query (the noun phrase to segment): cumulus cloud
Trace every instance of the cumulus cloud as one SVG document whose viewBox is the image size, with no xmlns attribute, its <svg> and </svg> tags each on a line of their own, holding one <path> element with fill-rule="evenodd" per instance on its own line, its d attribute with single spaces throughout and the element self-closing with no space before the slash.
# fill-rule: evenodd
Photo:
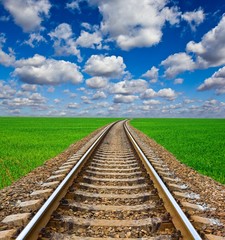
<svg viewBox="0 0 225 240">
<path fill-rule="evenodd" d="M 128 50 L 137 47 L 148 47 L 159 43 L 161 39 L 162 35 L 162 28 L 167 20 L 170 24 L 175 24 L 179 22 L 180 13 L 177 8 L 173 7 L 167 7 L 167 0 L 147 0 L 143 1 L 117 0 L 113 1 L 101 0 L 90 0 L 89 3 L 92 4 L 97 5 L 101 14 L 102 14 L 103 19 L 101 23 L 101 30 L 105 35 L 109 35 L 111 39 L 115 41 L 120 48 L 124 50 Z"/>
<path fill-rule="evenodd" d="M 180 78 L 176 78 L 174 81 L 174 83 L 175 85 L 180 84 L 182 84 L 184 80 L 185 79 Z"/>
<path fill-rule="evenodd" d="M 177 94 L 173 89 L 169 88 L 165 88 L 160 90 L 159 90 L 157 94 L 158 97 L 165 98 L 168 100 L 174 100 L 177 96 Z"/>
<path fill-rule="evenodd" d="M 16 90 L 11 86 L 5 82 L 4 81 L 0 81 L 0 99 L 9 99 L 13 97 L 14 97 L 14 96 L 16 92 Z"/>
<path fill-rule="evenodd" d="M 26 59 L 18 60 L 15 65 L 16 67 L 13 73 L 14 75 L 19 77 L 21 81 L 31 84 L 48 85 L 57 85 L 62 83 L 69 82 L 76 84 L 81 83 L 83 79 L 83 77 L 79 70 L 78 66 L 76 64 L 66 61 L 61 60 L 59 61 L 52 59 L 47 59 L 43 56 L 36 54 L 35 53 L 34 57 Z"/>
<path fill-rule="evenodd" d="M 16 24 L 22 28 L 24 32 L 29 32 L 34 31 L 40 29 L 41 25 L 42 20 L 43 22 L 43 17 L 48 16 L 51 5 L 48 0 L 37 0 L 39 1 L 33 0 L 16 0 L 18 1 L 12 0 L 2 0 L 2 2 L 6 10 L 8 10 L 13 17 L 14 20 Z"/>
<path fill-rule="evenodd" d="M 187 44 L 186 49 L 188 52 L 192 52 L 196 54 L 197 59 L 197 63 L 198 68 L 204 68 L 216 66 L 220 66 L 225 64 L 225 43 L 224 45 L 225 39 L 225 16 L 223 16 L 221 20 L 216 27 L 211 30 L 204 35 L 199 43 L 195 43 L 194 41 L 191 41 Z"/>
<path fill-rule="evenodd" d="M 158 73 L 159 69 L 154 66 L 152 68 L 142 75 L 142 77 L 145 77 L 150 79 L 152 83 L 154 83 L 158 81 Z"/>
<path fill-rule="evenodd" d="M 109 91 L 114 94 L 127 94 L 127 95 L 135 93 L 140 93 L 147 89 L 148 84 L 145 80 L 141 79 L 136 79 L 138 80 L 129 80 L 121 81 L 117 83 L 113 84 L 109 87 Z"/>
<path fill-rule="evenodd" d="M 102 91 L 98 91 L 93 95 L 92 99 L 94 100 L 105 99 L 107 97 L 105 93 Z"/>
<path fill-rule="evenodd" d="M 139 96 L 143 99 L 147 99 L 157 97 L 156 94 L 156 92 L 152 89 L 151 88 L 146 90 L 145 89 L 144 93 L 143 93 Z"/>
<path fill-rule="evenodd" d="M 205 80 L 203 84 L 201 84 L 198 88 L 199 91 L 204 91 L 208 90 L 215 89 L 217 94 L 224 94 L 225 92 L 225 67 L 221 68 L 216 72 L 209 78 Z"/>
<path fill-rule="evenodd" d="M 97 88 L 102 88 L 106 87 L 108 82 L 107 78 L 101 77 L 93 77 L 91 78 L 86 80 L 86 83 L 88 87 L 93 88 L 99 89 Z"/>
<path fill-rule="evenodd" d="M 137 99 L 138 99 L 138 97 L 134 95 L 128 95 L 116 94 L 114 97 L 113 101 L 115 102 L 113 103 L 131 103 Z"/>
<path fill-rule="evenodd" d="M 35 46 L 35 45 L 40 43 L 41 42 L 47 42 L 45 38 L 39 33 L 31 33 L 28 40 L 23 43 L 26 44 L 32 47 L 33 49 Z"/>
<path fill-rule="evenodd" d="M 149 100 L 145 100 L 142 102 L 146 105 L 157 105 L 162 103 L 158 100 L 151 99 Z"/>
<path fill-rule="evenodd" d="M 103 77 L 116 78 L 121 77 L 124 73 L 126 66 L 123 61 L 123 58 L 120 56 L 117 57 L 113 55 L 113 56 L 93 55 L 87 60 L 87 61 L 84 68 L 84 71 L 92 76 L 99 76 Z"/>
<path fill-rule="evenodd" d="M 161 66 L 162 65 L 166 68 L 165 75 L 168 78 L 173 78 L 177 75 L 185 71 L 190 71 L 195 69 L 196 68 L 195 64 L 190 55 L 182 52 L 181 53 L 177 53 L 173 55 L 170 55 L 168 58 L 161 62 Z"/>
<path fill-rule="evenodd" d="M 5 44 L 6 40 L 5 34 L 1 33 L 0 34 L 0 64 L 2 64 L 4 66 L 8 67 L 14 64 L 15 60 L 15 58 L 13 50 L 11 48 L 7 49 L 9 50 L 9 53 L 7 53 L 2 49 L 4 44 Z"/>
<path fill-rule="evenodd" d="M 76 43 L 78 46 L 86 48 L 96 48 L 101 49 L 102 47 L 101 40 L 102 42 L 102 37 L 100 31 L 95 31 L 97 32 L 90 33 L 86 31 L 81 31 L 81 33 L 79 37 L 77 38 Z"/>
<path fill-rule="evenodd" d="M 55 50 L 55 54 L 59 56 L 64 56 L 73 55 L 77 56 L 79 60 L 81 60 L 80 53 L 79 49 L 77 49 L 77 45 L 76 41 L 73 37 L 73 33 L 72 29 L 70 25 L 66 23 L 62 23 L 57 26 L 54 31 L 50 32 L 49 35 L 54 42 L 54 44 L 53 46 Z"/>
<path fill-rule="evenodd" d="M 193 31 L 195 31 L 197 26 L 201 24 L 204 21 L 205 17 L 204 11 L 202 9 L 198 9 L 198 10 L 191 12 L 186 12 L 181 16 L 183 20 L 187 21 L 187 22 L 190 26 Z"/>
<path fill-rule="evenodd" d="M 83 102 L 83 103 L 87 104 L 91 104 L 92 103 L 89 98 L 90 97 L 85 96 L 81 96 L 81 98 Z"/>
<path fill-rule="evenodd" d="M 27 84 L 22 84 L 21 86 L 21 90 L 24 91 L 32 92 L 35 91 L 33 92 L 37 91 L 37 85 Z"/>
<path fill-rule="evenodd" d="M 12 52 L 9 48 L 10 52 L 8 53 L 4 52 L 1 48 L 1 45 L 0 47 L 0 64 L 2 64 L 4 66 L 8 67 L 13 65 L 15 61 L 15 57 L 13 51 Z"/>
<path fill-rule="evenodd" d="M 67 108 L 71 109 L 75 109 L 79 108 L 79 104 L 77 103 L 69 103 L 67 106 Z"/>
<path fill-rule="evenodd" d="M 158 97 L 164 98 L 171 101 L 172 100 L 176 99 L 178 95 L 173 89 L 169 88 L 163 88 L 165 89 L 161 89 L 157 92 L 152 89 L 148 89 L 143 93 L 139 96 L 143 99 L 146 99 Z"/>
<path fill-rule="evenodd" d="M 47 100 L 47 98 L 46 98 L 39 93 L 33 93 L 26 97 L 17 97 L 17 96 L 11 99 L 7 99 L 2 102 L 3 105 L 7 106 L 8 110 L 12 109 L 16 110 L 14 109 L 18 110 L 24 107 L 29 107 L 40 110 L 44 110 L 48 109 L 48 106 L 46 106 Z"/>
<path fill-rule="evenodd" d="M 71 1 L 71 2 L 66 4 L 66 8 L 73 10 L 80 10 L 79 5 L 80 0 L 73 0 L 75 1 Z"/>
</svg>

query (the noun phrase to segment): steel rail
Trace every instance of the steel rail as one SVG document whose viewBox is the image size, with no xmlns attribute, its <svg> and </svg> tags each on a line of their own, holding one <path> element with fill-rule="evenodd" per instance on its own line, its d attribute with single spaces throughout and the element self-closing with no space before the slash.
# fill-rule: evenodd
<svg viewBox="0 0 225 240">
<path fill-rule="evenodd" d="M 154 183 L 155 186 L 158 190 L 160 196 L 163 200 L 165 207 L 170 214 L 172 218 L 172 220 L 175 226 L 181 233 L 184 239 L 191 240 L 202 240 L 202 239 L 197 232 L 176 201 L 166 186 L 145 155 L 135 140 L 127 126 L 127 120 L 124 125 L 124 127 L 128 137 L 129 138 L 137 153 L 143 162 Z"/>
<path fill-rule="evenodd" d="M 24 239 L 30 240 L 37 239 L 39 234 L 41 230 L 47 223 L 50 217 L 50 216 L 53 212 L 58 206 L 60 201 L 65 194 L 64 194 L 68 189 L 71 184 L 71 183 L 80 170 L 84 163 L 90 155 L 95 149 L 101 141 L 108 131 L 116 122 L 114 122 L 104 128 L 99 136 L 91 146 L 80 159 L 64 179 L 54 191 L 47 200 L 44 204 L 34 216 L 31 220 L 22 231 L 16 239 L 17 240 L 26 240 Z"/>
</svg>

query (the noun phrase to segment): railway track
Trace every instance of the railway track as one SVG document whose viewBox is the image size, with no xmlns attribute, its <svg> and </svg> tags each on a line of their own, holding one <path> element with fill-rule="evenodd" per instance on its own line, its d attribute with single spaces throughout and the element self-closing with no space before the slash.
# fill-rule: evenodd
<svg viewBox="0 0 225 240">
<path fill-rule="evenodd" d="M 62 165 L 48 181 L 45 186 L 50 187 L 58 182 L 60 183 L 49 198 L 19 235 L 16 240 L 29 239 L 65 239 L 82 240 L 131 239 L 133 240 L 140 239 L 158 240 L 163 239 L 167 240 L 172 239 L 202 239 L 183 212 L 157 173 L 158 172 L 164 173 L 164 177 L 168 179 L 173 177 L 164 169 L 160 160 L 155 159 L 150 163 L 148 159 L 142 151 L 127 127 L 125 121 L 120 121 L 106 128 L 97 138 L 84 154 L 77 154 Z M 172 187 L 179 188 L 179 186 L 172 183 Z"/>
</svg>

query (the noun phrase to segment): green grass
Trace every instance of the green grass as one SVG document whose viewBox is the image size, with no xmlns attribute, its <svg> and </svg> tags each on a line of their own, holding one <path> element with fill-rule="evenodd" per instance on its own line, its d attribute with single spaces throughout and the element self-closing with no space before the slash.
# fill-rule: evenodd
<svg viewBox="0 0 225 240">
<path fill-rule="evenodd" d="M 67 148 L 71 144 L 81 139 L 100 127 L 116 120 L 117 119 L 103 118 L 97 118 L 93 119 L 87 118 L 22 118 L 0 117 L 0 189 L 11 184 L 13 182 L 26 174 L 38 166 L 42 165 L 46 160 L 55 156 Z"/>
<path fill-rule="evenodd" d="M 165 147 L 169 151 L 175 155 L 178 160 L 195 169 L 203 174 L 211 177 L 217 181 L 225 184 L 225 119 L 133 119 L 131 124 Z"/>
</svg>

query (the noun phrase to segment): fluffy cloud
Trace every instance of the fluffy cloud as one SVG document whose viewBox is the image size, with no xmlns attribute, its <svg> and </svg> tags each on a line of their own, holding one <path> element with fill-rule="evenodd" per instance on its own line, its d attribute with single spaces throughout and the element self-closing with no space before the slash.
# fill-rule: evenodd
<svg viewBox="0 0 225 240">
<path fill-rule="evenodd" d="M 116 41 L 117 44 L 121 49 L 126 50 L 137 47 L 148 47 L 156 44 L 160 42 L 162 35 L 162 29 L 166 21 L 170 22 L 170 24 L 175 24 L 179 22 L 178 16 L 181 16 L 176 7 L 166 7 L 168 1 L 164 0 L 147 0 L 143 1 L 117 0 L 113 1 L 101 0 L 90 0 L 89 3 L 94 4 L 98 6 L 99 10 L 103 17 L 101 24 L 101 30 L 105 35 L 109 35 L 111 39 Z"/>
<path fill-rule="evenodd" d="M 37 0 L 39 1 L 33 0 L 16 0 L 18 1 L 12 0 L 2 0 L 2 2 L 6 10 L 8 10 L 13 17 L 16 24 L 22 27 L 23 31 L 26 32 L 34 31 L 38 29 L 40 29 L 41 25 L 42 19 L 44 16 L 48 16 L 51 5 L 48 0 Z"/>
<path fill-rule="evenodd" d="M 73 0 L 75 1 L 71 1 L 71 2 L 66 4 L 66 8 L 73 10 L 79 10 L 80 8 L 79 9 L 79 4 L 80 0 Z"/>
<path fill-rule="evenodd" d="M 158 73 L 159 69 L 154 66 L 152 68 L 142 75 L 142 77 L 145 77 L 150 79 L 152 83 L 157 82 L 158 78 Z"/>
<path fill-rule="evenodd" d="M 124 74 L 124 70 L 126 67 L 126 66 L 123 62 L 123 58 L 119 56 L 118 57 L 114 56 L 92 55 L 87 61 L 84 68 L 84 71 L 92 76 L 98 76 L 105 77 L 116 78 L 121 76 Z"/>
<path fill-rule="evenodd" d="M 86 81 L 86 85 L 87 83 L 88 87 L 93 88 L 102 88 L 106 87 L 106 86 L 108 82 L 109 81 L 105 78 L 101 77 L 93 77 L 87 80 Z"/>
<path fill-rule="evenodd" d="M 71 109 L 75 109 L 79 108 L 79 104 L 75 103 L 69 103 L 67 106 L 67 108 Z"/>
<path fill-rule="evenodd" d="M 131 103 L 135 100 L 139 98 L 138 97 L 134 95 L 126 95 L 116 94 L 113 100 L 115 104 L 116 103 Z"/>
<path fill-rule="evenodd" d="M 195 69 L 195 64 L 191 57 L 188 54 L 184 53 L 177 53 L 173 55 L 170 55 L 168 58 L 161 62 L 161 66 L 162 65 L 166 68 L 165 75 L 168 78 L 173 78 L 180 73 L 181 73 L 185 71 L 190 71 Z"/>
<path fill-rule="evenodd" d="M 166 89 L 162 89 L 158 91 L 157 96 L 162 98 L 166 98 L 168 100 L 173 100 L 177 97 L 177 93 L 173 90 L 170 88 L 164 88 Z"/>
<path fill-rule="evenodd" d="M 105 93 L 102 91 L 98 91 L 93 95 L 92 99 L 94 100 L 103 99 L 107 97 Z"/>
<path fill-rule="evenodd" d="M 79 60 L 81 60 L 80 56 L 80 52 L 77 48 L 77 44 L 74 38 L 73 39 L 73 34 L 72 29 L 70 25 L 66 23 L 62 23 L 56 27 L 54 31 L 50 32 L 49 35 L 54 42 L 54 44 L 53 46 L 55 50 L 55 54 L 59 56 L 64 56 L 73 55 L 77 56 Z"/>
<path fill-rule="evenodd" d="M 193 41 L 189 42 L 187 45 L 186 49 L 187 51 L 195 53 L 197 57 L 197 64 L 198 68 L 204 68 L 216 66 L 220 66 L 224 64 L 225 64 L 225 43 L 224 45 L 225 39 L 225 16 L 223 16 L 221 20 L 216 27 L 211 30 L 203 36 L 201 42 L 197 43 Z"/>
<path fill-rule="evenodd" d="M 222 68 L 221 68 L 216 72 L 209 78 L 205 80 L 203 84 L 201 84 L 198 88 L 199 91 L 204 91 L 214 89 L 216 89 L 216 93 L 219 94 L 224 94 L 225 92 L 225 67 L 224 67 Z"/>
<path fill-rule="evenodd" d="M 199 10 L 191 12 L 187 12 L 183 14 L 181 15 L 183 16 L 181 16 L 183 20 L 187 21 L 193 31 L 195 31 L 197 26 L 201 24 L 204 21 L 205 17 L 204 11 L 201 9 L 199 9 Z"/>
<path fill-rule="evenodd" d="M 33 92 L 37 91 L 37 85 L 28 84 L 24 84 L 21 86 L 21 90 L 24 91 L 32 92 L 35 91 Z"/>
<path fill-rule="evenodd" d="M 33 58 L 23 59 L 16 62 L 16 67 L 13 74 L 19 77 L 21 81 L 31 84 L 50 85 L 57 85 L 62 83 L 69 82 L 76 84 L 82 82 L 83 78 L 82 74 L 80 73 L 77 65 L 73 63 L 66 61 L 62 61 L 64 60 L 59 61 L 52 59 L 47 59 L 43 56 L 36 54 Z"/>
<path fill-rule="evenodd" d="M 44 37 L 39 34 L 41 33 L 31 33 L 28 40 L 24 42 L 26 44 L 32 47 L 33 49 L 35 46 L 35 44 L 37 44 L 41 42 L 47 42 L 45 38 Z"/>
<path fill-rule="evenodd" d="M 5 83 L 4 81 L 0 81 L 0 99 L 9 99 L 13 97 L 14 97 L 15 93 L 16 93 L 16 90 L 10 86 L 11 85 Z"/>
<path fill-rule="evenodd" d="M 26 97 L 14 97 L 14 98 L 3 101 L 3 105 L 7 106 L 8 109 L 17 109 L 25 107 L 31 107 L 39 110 L 43 110 L 48 108 L 46 105 L 47 99 L 44 97 L 39 93 L 34 93 Z"/>
<path fill-rule="evenodd" d="M 5 34 L 1 33 L 0 34 L 0 64 L 4 65 L 4 66 L 8 67 L 14 64 L 15 60 L 15 58 L 13 50 L 9 48 L 9 53 L 7 53 L 2 50 L 3 46 L 4 45 L 6 41 Z"/>
<path fill-rule="evenodd" d="M 149 99 L 151 100 L 146 100 L 142 102 L 146 105 L 157 105 L 161 103 L 159 100 Z"/>
<path fill-rule="evenodd" d="M 176 78 L 174 81 L 174 84 L 182 84 L 184 80 L 185 79 L 180 78 Z"/>
<path fill-rule="evenodd" d="M 77 38 L 76 42 L 78 46 L 86 48 L 96 48 L 100 49 L 102 47 L 101 45 L 102 37 L 100 32 L 98 31 L 91 33 L 90 33 L 86 31 L 81 31 L 81 33 L 79 37 Z"/>
<path fill-rule="evenodd" d="M 136 79 L 138 80 L 129 80 L 121 81 L 112 85 L 109 89 L 110 92 L 116 94 L 127 94 L 140 93 L 147 89 L 148 84 L 147 83 L 146 81 L 141 79 Z"/>
<path fill-rule="evenodd" d="M 8 67 L 14 64 L 15 60 L 15 57 L 13 51 L 9 50 L 12 52 L 8 53 L 4 52 L 1 48 L 0 46 L 0 64 L 2 64 L 4 66 Z"/>
<path fill-rule="evenodd" d="M 148 89 L 143 93 L 139 96 L 143 99 L 146 99 L 158 97 L 164 98 L 171 101 L 172 100 L 176 99 L 177 95 L 178 95 L 173 89 L 169 88 L 166 88 L 162 89 L 157 92 L 152 89 Z"/>
</svg>

